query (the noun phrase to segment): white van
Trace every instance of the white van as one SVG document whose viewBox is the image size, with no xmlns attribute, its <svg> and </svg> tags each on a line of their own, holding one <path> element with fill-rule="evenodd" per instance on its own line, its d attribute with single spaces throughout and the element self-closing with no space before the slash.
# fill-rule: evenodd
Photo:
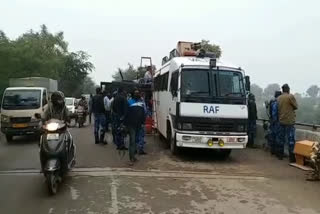
<svg viewBox="0 0 320 214">
<path fill-rule="evenodd" d="M 39 114 L 43 117 L 44 113 L 48 106 L 48 96 L 47 89 L 42 87 L 10 87 L 5 90 L 2 101 L 1 110 L 1 132 L 4 133 L 8 142 L 12 141 L 13 136 L 24 135 L 32 135 L 39 134 L 41 124 L 39 119 L 34 118 L 35 113 Z"/>
<path fill-rule="evenodd" d="M 161 135 L 169 141 L 172 153 L 175 154 L 181 147 L 196 148 L 218 149 L 225 158 L 230 154 L 231 149 L 241 149 L 245 148 L 248 140 L 247 132 L 248 116 L 247 101 L 246 96 L 249 89 L 249 77 L 245 77 L 245 73 L 241 68 L 220 62 L 215 58 L 191 56 L 179 56 L 164 60 L 163 66 L 154 74 L 154 90 L 153 95 L 155 112 L 154 117 L 156 128 Z"/>
</svg>

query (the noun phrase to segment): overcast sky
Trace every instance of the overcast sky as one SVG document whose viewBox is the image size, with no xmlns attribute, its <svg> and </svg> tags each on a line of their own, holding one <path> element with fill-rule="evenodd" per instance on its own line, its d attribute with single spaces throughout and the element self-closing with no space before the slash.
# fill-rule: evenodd
<svg viewBox="0 0 320 214">
<path fill-rule="evenodd" d="M 251 77 L 252 81 L 264 87 L 270 83 L 289 83 L 293 91 L 303 92 L 312 84 L 320 85 L 320 0 L 314 0 L 198 0 L 126 0 L 56 0 L 52 1 L 40 0 L 0 0 L 0 28 L 11 38 L 15 38 L 31 28 L 38 30 L 41 24 L 46 24 L 51 32 L 63 31 L 71 51 L 85 50 L 92 56 L 91 60 L 96 68 L 95 72 L 91 75 L 97 83 L 112 80 L 111 75 L 120 67 L 124 68 L 130 62 L 136 66 L 140 65 L 140 56 L 151 56 L 155 65 L 160 66 L 162 57 L 166 55 L 174 48 L 179 40 L 196 42 L 205 39 L 209 40 L 221 46 L 223 51 L 222 60 L 241 66 Z"/>
</svg>

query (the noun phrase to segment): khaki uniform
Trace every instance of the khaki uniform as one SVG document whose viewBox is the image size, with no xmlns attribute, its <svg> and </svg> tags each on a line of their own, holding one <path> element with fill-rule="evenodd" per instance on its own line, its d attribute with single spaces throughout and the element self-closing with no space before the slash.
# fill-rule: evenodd
<svg viewBox="0 0 320 214">
<path fill-rule="evenodd" d="M 292 94 L 284 93 L 282 95 L 277 98 L 278 103 L 279 117 L 280 124 L 285 125 L 294 125 L 295 123 L 296 117 L 295 110 L 299 109 L 295 98 Z"/>
</svg>

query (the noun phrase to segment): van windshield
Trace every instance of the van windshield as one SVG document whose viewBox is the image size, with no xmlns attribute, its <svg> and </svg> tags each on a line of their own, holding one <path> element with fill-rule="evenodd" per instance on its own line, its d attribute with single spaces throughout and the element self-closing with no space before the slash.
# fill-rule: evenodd
<svg viewBox="0 0 320 214">
<path fill-rule="evenodd" d="M 32 109 L 36 109 L 40 108 L 41 91 L 39 90 L 9 90 L 5 92 L 3 99 L 2 108 L 8 110 L 21 110 Z"/>
<path fill-rule="evenodd" d="M 208 96 L 210 93 L 209 71 L 207 70 L 186 70 L 182 72 L 181 85 L 183 86 L 181 87 L 182 91 L 182 95 L 189 96 Z"/>
<path fill-rule="evenodd" d="M 183 69 L 181 75 L 181 96 L 184 97 L 244 97 L 245 93 L 242 73 L 240 72 L 228 70 L 221 70 L 195 69 Z"/>
<path fill-rule="evenodd" d="M 68 106 L 73 106 L 74 104 L 73 100 L 74 102 L 74 99 L 70 98 L 66 98 L 65 100 L 65 104 Z"/>
</svg>

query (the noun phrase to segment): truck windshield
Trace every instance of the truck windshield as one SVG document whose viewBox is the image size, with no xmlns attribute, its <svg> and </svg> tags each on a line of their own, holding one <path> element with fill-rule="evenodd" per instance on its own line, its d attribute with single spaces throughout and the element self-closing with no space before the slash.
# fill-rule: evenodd
<svg viewBox="0 0 320 214">
<path fill-rule="evenodd" d="M 66 98 L 65 100 L 65 104 L 68 106 L 70 106 L 74 105 L 73 99 L 71 98 Z"/>
<path fill-rule="evenodd" d="M 243 85 L 242 80 L 242 75 L 240 72 L 224 71 L 219 71 L 219 78 L 220 92 L 220 96 L 244 96 L 245 94 Z"/>
<path fill-rule="evenodd" d="M 210 92 L 209 71 L 207 70 L 195 70 L 187 69 L 189 70 L 185 70 L 182 72 L 181 83 L 182 95 L 187 96 L 209 96 Z"/>
<path fill-rule="evenodd" d="M 3 99 L 2 108 L 8 110 L 21 110 L 32 109 L 36 109 L 40 108 L 40 104 L 41 92 L 40 90 L 9 90 L 5 92 Z"/>
<path fill-rule="evenodd" d="M 242 73 L 236 71 L 224 70 L 216 71 L 218 70 L 196 69 L 183 69 L 181 76 L 181 96 L 184 97 L 244 97 L 245 93 L 243 82 Z"/>
</svg>

